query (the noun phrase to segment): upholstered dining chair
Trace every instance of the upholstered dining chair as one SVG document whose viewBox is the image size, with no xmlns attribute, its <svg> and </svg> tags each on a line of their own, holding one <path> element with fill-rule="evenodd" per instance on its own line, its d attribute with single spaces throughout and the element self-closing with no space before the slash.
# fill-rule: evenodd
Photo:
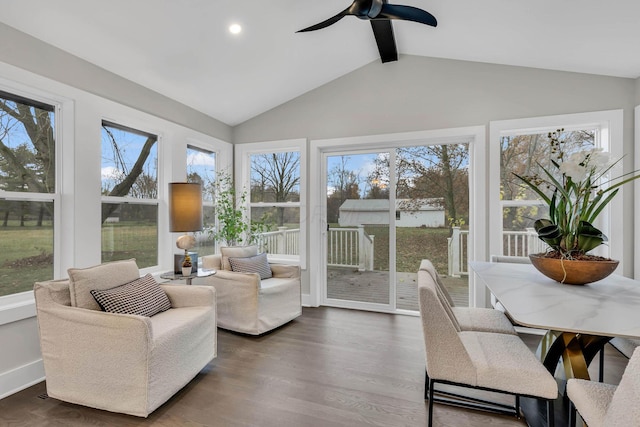
<svg viewBox="0 0 640 427">
<path fill-rule="evenodd" d="M 575 426 L 576 420 L 576 410 L 581 416 L 583 420 L 589 427 L 610 426 L 640 426 L 640 349 L 636 348 L 625 370 L 618 386 L 585 380 L 577 379 L 569 379 L 567 383 L 567 395 L 570 400 L 570 409 L 569 426 Z"/>
<path fill-rule="evenodd" d="M 428 271 L 435 280 L 437 285 L 437 290 L 442 297 L 442 301 L 446 310 L 451 312 L 454 318 L 461 330 L 501 333 L 516 335 L 516 331 L 511 323 L 504 313 L 498 310 L 486 308 L 464 307 L 456 307 L 448 291 L 442 282 L 435 268 L 430 260 L 425 259 L 421 261 L 420 270 Z"/>
<path fill-rule="evenodd" d="M 420 269 L 418 273 L 419 306 L 422 323 L 426 357 L 425 394 L 429 407 L 429 426 L 433 426 L 433 408 L 436 384 L 444 384 L 475 389 L 485 390 L 514 395 L 516 403 L 512 406 L 480 400 L 475 404 L 456 400 L 455 405 L 519 416 L 520 396 L 532 397 L 546 401 L 548 426 L 554 426 L 554 401 L 558 395 L 557 382 L 517 335 L 461 330 L 452 314 L 445 309 L 444 296 L 439 293 L 436 278 L 428 269 Z M 447 403 L 452 401 L 438 397 L 438 402 Z M 465 396 L 466 402 L 474 400 Z M 439 389 L 439 396 L 444 393 Z"/>
</svg>

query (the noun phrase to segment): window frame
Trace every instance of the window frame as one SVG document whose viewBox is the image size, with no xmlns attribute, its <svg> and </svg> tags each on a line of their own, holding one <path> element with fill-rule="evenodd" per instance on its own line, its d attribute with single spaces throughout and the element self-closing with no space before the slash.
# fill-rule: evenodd
<svg viewBox="0 0 640 427">
<path fill-rule="evenodd" d="M 307 220 L 306 216 L 307 196 L 307 139 L 293 139 L 277 141 L 238 144 L 234 146 L 235 158 L 235 171 L 236 193 L 241 194 L 243 187 L 250 191 L 251 185 L 251 155 L 299 151 L 300 159 L 300 200 L 296 202 L 265 202 L 252 203 L 249 196 L 246 201 L 247 215 L 250 220 L 251 207 L 299 207 L 300 226 L 299 249 L 300 254 L 296 256 L 289 256 L 278 254 L 268 254 L 269 262 L 278 262 L 298 264 L 301 269 L 306 269 L 306 248 Z"/>
<path fill-rule="evenodd" d="M 187 139 L 185 146 L 185 182 L 188 182 L 188 168 L 187 161 L 189 149 L 208 153 L 214 155 L 214 180 L 217 179 L 217 175 L 220 171 L 219 167 L 221 162 L 220 159 L 222 155 L 220 148 L 217 148 L 210 144 L 208 144 L 192 139 Z M 215 211 L 215 198 L 210 201 L 206 200 L 203 196 L 202 203 L 203 211 L 205 207 L 211 208 Z M 203 230 L 197 233 L 207 233 L 205 222 Z M 215 228 L 217 220 L 214 215 L 213 221 L 213 225 Z M 217 251 L 217 242 L 214 242 L 215 251 Z M 204 214 L 203 219 L 204 221 Z"/>
<path fill-rule="evenodd" d="M 568 130 L 575 130 L 589 128 L 595 128 L 599 130 L 595 143 L 596 147 L 601 147 L 610 153 L 612 159 L 620 159 L 623 155 L 623 110 L 602 111 L 548 116 L 497 121 L 490 122 L 489 165 L 489 228 L 488 233 L 489 239 L 489 253 L 493 255 L 501 255 L 503 251 L 503 238 L 491 238 L 491 236 L 501 236 L 503 228 L 503 208 L 509 206 L 534 205 L 533 200 L 520 201 L 500 200 L 500 163 L 501 137 L 509 135 L 518 135 L 544 133 L 561 128 Z M 600 248 L 605 256 L 620 260 L 619 271 L 623 271 L 623 244 L 624 233 L 621 227 L 613 227 L 611 212 L 622 212 L 624 186 L 619 189 L 618 194 L 603 211 L 599 218 L 602 224 L 602 230 L 609 238 L 609 248 Z M 616 177 L 622 175 L 622 162 L 618 162 L 611 170 L 611 176 Z"/>
<path fill-rule="evenodd" d="M 74 103 L 71 99 L 33 88 L 14 82 L 0 79 L 0 90 L 14 96 L 53 107 L 54 116 L 55 152 L 55 188 L 53 193 L 31 193 L 0 190 L 0 199 L 15 201 L 50 202 L 54 203 L 53 238 L 53 279 L 60 278 L 69 266 L 73 265 L 74 251 L 74 244 L 73 239 L 62 239 L 63 230 L 74 229 L 74 201 L 73 197 L 74 161 Z M 28 318 L 35 315 L 34 297 L 33 290 L 26 291 L 0 296 L 0 325 Z"/>
</svg>

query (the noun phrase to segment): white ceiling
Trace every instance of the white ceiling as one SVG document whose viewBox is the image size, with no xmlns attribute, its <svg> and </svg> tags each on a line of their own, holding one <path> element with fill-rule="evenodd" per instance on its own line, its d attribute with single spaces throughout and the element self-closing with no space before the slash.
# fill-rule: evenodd
<svg viewBox="0 0 640 427">
<path fill-rule="evenodd" d="M 369 23 L 350 16 L 323 30 L 296 35 L 295 31 L 321 21 L 346 8 L 351 0 L 115 0 L 103 1 L 71 0 L 1 0 L 0 21 L 104 68 L 192 107 L 233 126 L 379 58 Z M 436 16 L 440 25 L 435 28 L 411 22 L 393 22 L 399 53 L 590 73 L 635 78 L 640 77 L 640 0 L 390 0 L 391 3 L 410 5 L 424 9 Z M 240 23 L 244 31 L 238 36 L 229 35 L 228 26 L 234 22 Z"/>
</svg>

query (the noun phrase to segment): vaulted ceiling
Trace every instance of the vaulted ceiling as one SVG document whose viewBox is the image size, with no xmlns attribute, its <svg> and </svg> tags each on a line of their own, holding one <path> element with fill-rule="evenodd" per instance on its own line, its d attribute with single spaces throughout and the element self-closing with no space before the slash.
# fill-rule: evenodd
<svg viewBox="0 0 640 427">
<path fill-rule="evenodd" d="M 192 107 L 233 126 L 380 58 L 369 23 L 354 17 L 346 17 L 330 27 L 309 33 L 295 33 L 300 29 L 324 20 L 349 6 L 350 0 L 303 1 L 299 0 L 130 0 L 91 1 L 83 0 L 4 0 L 1 6 L 0 21 L 119 75 Z M 391 3 L 409 5 L 427 10 L 438 18 L 438 26 L 434 28 L 411 22 L 393 21 L 400 62 L 403 54 L 446 58 L 636 78 L 640 75 L 640 2 L 636 0 L 603 1 L 596 0 L 390 0 Z M 244 30 L 234 36 L 227 30 L 231 23 L 239 23 Z"/>
</svg>

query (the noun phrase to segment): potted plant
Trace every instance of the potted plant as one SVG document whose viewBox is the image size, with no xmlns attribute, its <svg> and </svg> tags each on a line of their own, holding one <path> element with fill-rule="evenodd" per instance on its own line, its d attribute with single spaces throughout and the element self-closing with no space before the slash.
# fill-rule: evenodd
<svg viewBox="0 0 640 427">
<path fill-rule="evenodd" d="M 639 177 L 633 172 L 631 177 L 623 178 L 627 175 L 607 180 L 607 173 L 621 160 L 611 161 L 608 154 L 597 148 L 568 153 L 565 149 L 565 142 L 562 137 L 564 129 L 559 129 L 548 134 L 550 141 L 552 158 L 550 167 L 546 168 L 539 164 L 542 174 L 529 176 L 515 175 L 537 194 L 549 207 L 549 218 L 535 220 L 534 226 L 539 238 L 549 245 L 550 251 L 543 254 L 530 255 L 531 262 L 544 274 L 562 283 L 583 284 L 602 279 L 613 272 L 617 266 L 617 261 L 589 254 L 590 251 L 607 241 L 607 237 L 593 225 L 597 217 L 618 192 L 619 187 Z M 589 265 L 585 261 L 593 261 Z M 551 196 L 547 195 L 551 189 Z"/>
<path fill-rule="evenodd" d="M 268 225 L 263 220 L 255 221 L 248 220 L 246 203 L 247 199 L 247 190 L 245 189 L 237 196 L 231 175 L 226 172 L 221 172 L 217 177 L 214 188 L 215 194 L 215 215 L 218 223 L 216 229 L 210 231 L 210 236 L 217 241 L 221 242 L 227 246 L 240 246 L 253 244 L 257 242 L 261 234 L 269 230 Z"/>
</svg>

